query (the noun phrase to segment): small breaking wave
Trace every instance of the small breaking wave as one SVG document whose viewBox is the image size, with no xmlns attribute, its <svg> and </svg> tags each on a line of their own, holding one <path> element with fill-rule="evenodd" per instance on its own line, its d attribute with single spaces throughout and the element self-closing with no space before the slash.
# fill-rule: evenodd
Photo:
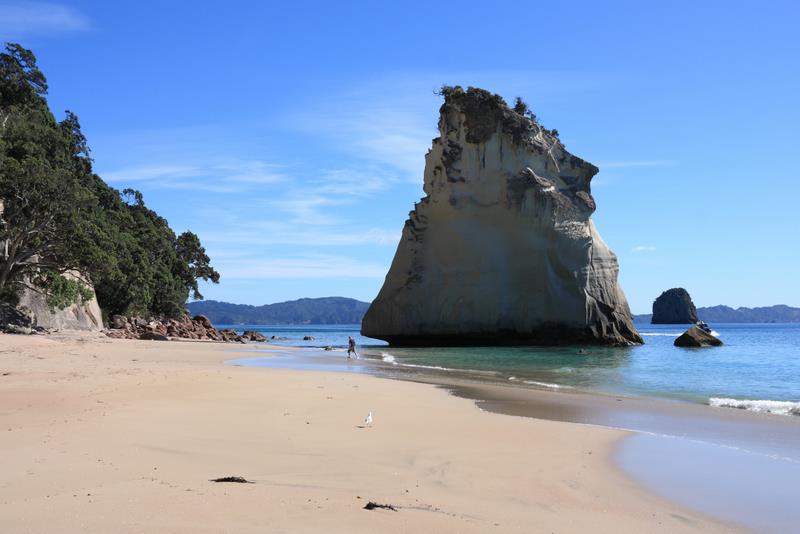
<svg viewBox="0 0 800 534">
<path fill-rule="evenodd" d="M 489 375 L 495 376 L 500 373 L 493 371 L 473 369 L 452 368 L 433 365 L 416 364 L 397 361 L 394 355 L 386 352 L 381 352 L 381 361 L 400 367 L 449 372 L 458 372 L 474 374 Z"/>
<path fill-rule="evenodd" d="M 557 384 L 535 381 L 524 380 L 523 383 L 551 389 L 557 389 L 568 388 L 568 386 L 562 386 Z"/>
<path fill-rule="evenodd" d="M 642 336 L 651 337 L 678 337 L 682 334 L 680 333 L 670 333 L 656 332 L 652 333 L 644 332 L 640 332 L 641 337 Z"/>
<path fill-rule="evenodd" d="M 729 398 L 712 398 L 709 399 L 708 404 L 713 407 L 718 407 L 733 408 L 762 413 L 768 413 L 784 415 L 800 416 L 800 402 L 765 400 L 744 400 Z"/>
<path fill-rule="evenodd" d="M 478 372 L 473 370 L 467 369 L 456 369 L 439 366 L 433 366 L 417 364 L 406 363 L 402 363 L 401 366 L 406 367 L 426 369 L 436 370 L 443 371 L 453 371 Z"/>
</svg>

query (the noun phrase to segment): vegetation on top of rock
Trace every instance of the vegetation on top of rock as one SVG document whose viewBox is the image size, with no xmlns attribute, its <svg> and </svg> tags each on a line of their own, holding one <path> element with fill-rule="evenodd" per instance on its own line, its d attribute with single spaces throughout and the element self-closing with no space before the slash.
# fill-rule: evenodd
<svg viewBox="0 0 800 534">
<path fill-rule="evenodd" d="M 502 131 L 511 134 L 515 141 L 519 141 L 535 129 L 540 130 L 557 141 L 559 136 L 556 130 L 551 131 L 539 125 L 537 117 L 521 97 L 516 97 L 514 107 L 510 107 L 501 96 L 476 87 L 468 87 L 465 91 L 460 85 L 453 86 L 443 85 L 437 93 L 444 97 L 443 110 L 450 106 L 455 106 L 463 112 L 466 118 L 466 140 L 471 143 L 479 143 L 487 141 L 496 130 L 498 123 L 502 125 Z"/>
<path fill-rule="evenodd" d="M 43 289 L 46 296 L 46 301 L 51 311 L 56 311 L 62 309 L 79 300 L 85 302 L 91 300 L 93 297 L 92 291 L 82 282 L 73 278 L 69 278 L 50 272 L 37 272 L 33 279 L 33 285 Z"/>
<path fill-rule="evenodd" d="M 2 208 L 0 219 L 0 300 L 13 303 L 24 286 L 46 294 L 51 307 L 64 308 L 86 293 L 79 282 L 66 280 L 61 276 L 68 271 L 80 271 L 93 283 L 99 304 L 107 315 L 126 314 L 178 316 L 189 295 L 199 299 L 197 279 L 217 282 L 219 278 L 196 235 L 190 232 L 176 236 L 165 219 L 146 207 L 140 192 L 126 189 L 124 198 L 93 172 L 89 148 L 76 115 L 68 111 L 63 121 L 57 121 L 47 105 L 47 79 L 38 68 L 34 54 L 17 44 L 7 44 L 5 53 L 0 53 L 0 201 Z"/>
<path fill-rule="evenodd" d="M 531 120 L 532 122 L 537 123 L 538 120 L 536 115 L 531 111 L 528 105 L 521 97 L 517 96 L 515 99 L 515 103 L 513 109 L 516 113 L 525 117 Z"/>
</svg>

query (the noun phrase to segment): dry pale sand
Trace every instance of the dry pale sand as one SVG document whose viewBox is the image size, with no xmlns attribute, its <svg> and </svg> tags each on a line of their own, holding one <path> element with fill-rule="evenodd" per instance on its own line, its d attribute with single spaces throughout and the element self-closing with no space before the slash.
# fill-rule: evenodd
<svg viewBox="0 0 800 534">
<path fill-rule="evenodd" d="M 646 492 L 615 469 L 610 459 L 614 443 L 625 433 L 605 428 L 492 414 L 432 386 L 358 375 L 231 367 L 221 363 L 242 347 L 220 344 L 112 340 L 95 336 L 31 337 L 0 335 L 0 530 L 5 533 L 30 532 L 416 532 L 729 532 L 731 528 L 680 508 Z M 209 478 L 241 474 L 255 484 L 212 483 Z M 369 500 L 396 505 L 399 511 L 361 509 Z M 375 414 L 374 428 L 358 427 L 369 409 Z"/>
</svg>

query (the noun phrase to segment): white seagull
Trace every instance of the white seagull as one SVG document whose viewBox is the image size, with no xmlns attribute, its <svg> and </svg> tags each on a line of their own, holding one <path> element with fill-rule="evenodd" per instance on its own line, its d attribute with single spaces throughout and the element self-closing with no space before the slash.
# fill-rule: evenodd
<svg viewBox="0 0 800 534">
<path fill-rule="evenodd" d="M 371 411 L 370 411 L 367 416 L 364 420 L 364 425 L 368 427 L 371 427 L 373 423 L 373 416 Z"/>
</svg>

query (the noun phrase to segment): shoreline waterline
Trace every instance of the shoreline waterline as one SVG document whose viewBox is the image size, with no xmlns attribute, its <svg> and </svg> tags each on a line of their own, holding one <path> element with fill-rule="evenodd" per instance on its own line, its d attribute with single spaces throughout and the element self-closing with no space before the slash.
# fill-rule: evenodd
<svg viewBox="0 0 800 534">
<path fill-rule="evenodd" d="M 348 336 L 353 336 L 359 348 L 366 356 L 400 368 L 428 371 L 478 375 L 482 380 L 487 377 L 555 390 L 576 390 L 633 396 L 664 398 L 758 412 L 800 416 L 800 324 L 714 324 L 725 342 L 724 346 L 711 349 L 674 348 L 673 341 L 682 331 L 681 325 L 638 325 L 647 344 L 634 347 L 439 347 L 417 348 L 390 347 L 383 342 L 359 336 L 358 325 L 301 325 L 243 326 L 261 332 L 281 345 L 290 345 L 312 351 L 325 347 L 341 347 Z"/>
<path fill-rule="evenodd" d="M 258 352 L 269 354 L 266 358 L 258 356 L 226 361 L 231 365 L 285 368 L 300 370 L 364 373 L 390 379 L 427 383 L 446 389 L 453 395 L 471 400 L 482 410 L 508 415 L 605 427 L 632 432 L 619 442 L 612 460 L 618 469 L 646 489 L 685 507 L 724 521 L 767 532 L 783 532 L 788 525 L 800 522 L 800 514 L 781 500 L 764 498 L 772 493 L 791 494 L 793 485 L 800 477 L 800 422 L 795 417 L 709 406 L 685 401 L 565 388 L 558 385 L 509 380 L 489 372 L 478 373 L 432 366 L 399 366 L 389 358 L 368 358 L 348 361 L 343 353 L 293 348 L 289 350 L 274 346 Z M 746 473 L 770 472 L 769 484 L 761 477 L 759 483 L 748 487 L 746 479 L 734 486 L 726 473 Z M 670 465 L 669 476 L 665 476 L 664 465 Z M 783 511 L 776 514 L 776 506 Z"/>
</svg>

